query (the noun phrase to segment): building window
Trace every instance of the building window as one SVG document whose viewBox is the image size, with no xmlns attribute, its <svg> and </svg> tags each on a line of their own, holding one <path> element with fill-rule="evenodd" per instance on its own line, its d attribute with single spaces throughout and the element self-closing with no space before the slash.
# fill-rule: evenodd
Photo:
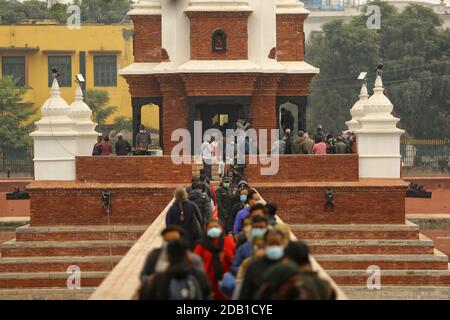
<svg viewBox="0 0 450 320">
<path fill-rule="evenodd" d="M 112 56 L 102 55 L 94 56 L 94 86 L 117 86 L 117 56 L 113 55 Z"/>
<path fill-rule="evenodd" d="M 53 80 L 53 74 L 52 69 L 56 69 L 60 74 L 58 78 L 58 82 L 60 87 L 71 87 L 72 76 L 71 69 L 71 56 L 48 56 L 48 86 L 51 87 Z"/>
<path fill-rule="evenodd" d="M 218 29 L 213 32 L 212 39 L 212 51 L 215 52 L 226 52 L 227 48 L 227 38 L 226 34 L 223 30 L 219 29 Z"/>
<path fill-rule="evenodd" d="M 2 59 L 2 76 L 11 76 L 16 82 L 16 87 L 25 87 L 25 56 L 3 56 Z"/>
</svg>

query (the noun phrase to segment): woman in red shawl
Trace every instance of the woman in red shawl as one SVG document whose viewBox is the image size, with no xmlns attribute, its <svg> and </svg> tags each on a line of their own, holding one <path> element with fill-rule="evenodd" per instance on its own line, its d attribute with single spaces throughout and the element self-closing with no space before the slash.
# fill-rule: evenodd
<svg viewBox="0 0 450 320">
<path fill-rule="evenodd" d="M 223 223 L 216 219 L 211 219 L 207 225 L 207 233 L 206 237 L 199 241 L 195 248 L 194 253 L 202 258 L 205 270 L 210 281 L 214 294 L 214 299 L 219 300 L 227 300 L 228 298 L 221 293 L 219 289 L 219 282 L 225 273 L 230 271 L 231 264 L 233 260 L 235 251 L 235 244 L 233 238 L 230 236 L 224 236 L 224 228 Z"/>
</svg>

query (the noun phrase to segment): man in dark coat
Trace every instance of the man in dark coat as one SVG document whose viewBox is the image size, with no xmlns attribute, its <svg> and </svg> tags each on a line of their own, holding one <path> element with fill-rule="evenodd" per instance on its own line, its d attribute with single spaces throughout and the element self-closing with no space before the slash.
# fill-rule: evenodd
<svg viewBox="0 0 450 320">
<path fill-rule="evenodd" d="M 150 131 L 148 131 L 146 130 L 144 125 L 141 124 L 139 128 L 139 131 L 136 136 L 136 148 L 139 150 L 147 150 L 152 143 L 152 141 Z"/>
<path fill-rule="evenodd" d="M 116 136 L 118 137 L 118 141 L 115 144 L 115 149 L 116 155 L 120 156 L 124 156 L 128 155 L 131 151 L 132 148 L 131 147 L 130 143 L 126 140 L 123 139 L 123 135 L 120 133 Z"/>
<path fill-rule="evenodd" d="M 207 300 L 211 298 L 212 294 L 208 278 L 205 273 L 200 271 L 189 261 L 188 254 L 188 246 L 186 242 L 182 240 L 174 240 L 168 244 L 167 251 L 169 265 L 166 271 L 157 273 L 153 278 L 148 279 L 143 285 L 139 293 L 140 300 Z M 178 284 L 186 283 L 187 287 L 179 287 Z"/>
<path fill-rule="evenodd" d="M 272 229 L 265 233 L 264 237 L 266 248 L 266 255 L 263 257 L 254 259 L 249 265 L 245 274 L 240 293 L 239 300 L 254 300 L 264 280 L 264 273 L 269 267 L 281 262 L 283 255 L 283 249 L 281 249 L 284 237 L 281 231 Z M 272 250 L 272 248 L 278 248 L 278 250 Z M 274 251 L 277 255 L 273 254 Z"/>
<path fill-rule="evenodd" d="M 205 224 L 210 220 L 213 209 L 211 201 L 208 196 L 204 191 L 203 193 L 204 185 L 204 184 L 198 181 L 192 183 L 192 190 L 189 194 L 188 199 L 196 204 L 200 211 L 202 215 L 203 219 L 203 224 Z"/>
<path fill-rule="evenodd" d="M 295 120 L 291 112 L 288 110 L 284 108 L 281 108 L 281 125 L 284 133 L 287 130 L 285 129 L 290 129 L 292 133 L 294 130 L 294 122 Z"/>
<path fill-rule="evenodd" d="M 226 224 L 227 220 L 232 208 L 233 196 L 231 189 L 231 179 L 228 177 L 224 177 L 222 180 L 221 186 L 217 189 L 216 194 L 218 209 L 218 214 L 219 220 Z"/>
</svg>

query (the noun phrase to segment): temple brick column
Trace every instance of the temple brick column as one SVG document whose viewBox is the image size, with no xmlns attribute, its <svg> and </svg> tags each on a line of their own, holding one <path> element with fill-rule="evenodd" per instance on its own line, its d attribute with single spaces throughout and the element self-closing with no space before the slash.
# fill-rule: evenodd
<svg viewBox="0 0 450 320">
<path fill-rule="evenodd" d="M 161 4 L 159 0 L 140 0 L 128 14 L 134 25 L 133 47 L 134 51 L 134 62 L 160 62 L 162 58 L 162 36 L 161 27 L 162 23 L 161 10 Z"/>
<path fill-rule="evenodd" d="M 277 93 L 280 77 L 275 75 L 262 75 L 255 81 L 255 89 L 251 99 L 250 114 L 250 120 L 252 127 L 257 130 L 263 129 L 267 129 L 267 141 L 268 151 L 271 150 L 270 140 L 271 142 L 270 129 L 276 129 L 278 126 Z"/>
<path fill-rule="evenodd" d="M 310 12 L 304 8 L 303 3 L 293 0 L 278 0 L 277 3 L 276 19 L 277 31 L 277 61 L 304 61 L 304 56 L 305 39 L 304 30 L 304 22 Z"/>
<path fill-rule="evenodd" d="M 160 84 L 160 88 L 162 93 L 162 103 L 164 107 L 162 113 L 162 125 L 164 129 L 162 132 L 163 136 L 163 149 L 164 155 L 170 155 L 172 149 L 178 142 L 171 141 L 172 132 L 177 129 L 184 129 L 189 128 L 188 119 L 189 115 L 188 109 L 187 98 L 185 92 L 184 84 L 181 78 L 176 75 L 165 74 L 156 76 Z"/>
</svg>

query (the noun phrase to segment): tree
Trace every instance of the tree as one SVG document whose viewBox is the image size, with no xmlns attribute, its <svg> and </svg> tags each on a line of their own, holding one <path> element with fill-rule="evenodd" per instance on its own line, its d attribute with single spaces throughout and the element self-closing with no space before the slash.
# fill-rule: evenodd
<svg viewBox="0 0 450 320">
<path fill-rule="evenodd" d="M 29 0 L 21 2 L 14 0 L 0 0 L 0 24 L 14 24 L 18 23 L 22 20 L 33 19 L 53 19 L 64 24 L 68 17 L 67 11 L 67 5 L 58 3 L 54 4 L 48 9 L 45 1 L 33 0 Z M 132 2 L 129 0 L 76 0 L 73 2 L 81 8 L 81 23 L 102 23 L 107 24 L 128 22 L 127 12 L 130 10 Z"/>
<path fill-rule="evenodd" d="M 114 118 L 113 125 L 113 129 L 110 134 L 110 136 L 114 137 L 119 133 L 124 131 L 128 131 L 131 132 L 132 130 L 132 119 L 129 117 L 124 116 L 120 115 L 122 116 L 117 116 Z"/>
<path fill-rule="evenodd" d="M 371 76 L 368 81 L 369 85 L 373 83 L 374 71 L 377 62 L 383 62 L 384 66 L 383 82 L 387 94 L 394 105 L 394 114 L 401 118 L 400 125 L 411 136 L 422 138 L 441 138 L 450 136 L 450 104 L 449 62 L 450 58 L 450 30 L 440 28 L 441 22 L 438 15 L 428 8 L 413 4 L 399 14 L 394 7 L 385 2 L 371 2 L 379 6 L 382 14 L 381 30 L 371 30 L 366 27 L 366 17 L 362 15 L 355 17 L 348 23 L 341 21 L 333 21 L 323 26 L 323 32 L 311 35 L 306 50 L 308 61 L 320 68 L 321 74 L 314 79 L 311 86 L 308 113 L 310 126 L 321 122 L 328 131 L 335 132 L 345 129 L 344 121 L 350 118 L 349 109 L 357 99 L 359 88 L 356 78 L 360 71 L 369 71 Z"/>
<path fill-rule="evenodd" d="M 84 100 L 86 104 L 90 107 L 93 113 L 93 119 L 97 124 L 96 131 L 105 133 L 103 132 L 107 130 L 107 128 L 105 128 L 106 120 L 115 113 L 119 109 L 115 106 L 107 106 L 109 99 L 109 95 L 107 91 L 101 90 L 87 89 L 84 94 Z"/>
<path fill-rule="evenodd" d="M 30 117 L 35 113 L 31 103 L 22 102 L 25 89 L 16 87 L 15 82 L 11 77 L 4 77 L 0 79 L 0 152 L 3 153 L 8 150 L 17 150 L 30 145 L 31 141 L 29 134 L 33 128 L 33 123 L 30 122 Z"/>
<path fill-rule="evenodd" d="M 121 23 L 128 20 L 127 13 L 130 10 L 132 2 L 129 0 L 83 0 L 75 3 L 80 5 L 81 13 L 81 18 L 82 22 L 95 23 L 103 23 L 107 24 L 116 23 Z"/>
</svg>

